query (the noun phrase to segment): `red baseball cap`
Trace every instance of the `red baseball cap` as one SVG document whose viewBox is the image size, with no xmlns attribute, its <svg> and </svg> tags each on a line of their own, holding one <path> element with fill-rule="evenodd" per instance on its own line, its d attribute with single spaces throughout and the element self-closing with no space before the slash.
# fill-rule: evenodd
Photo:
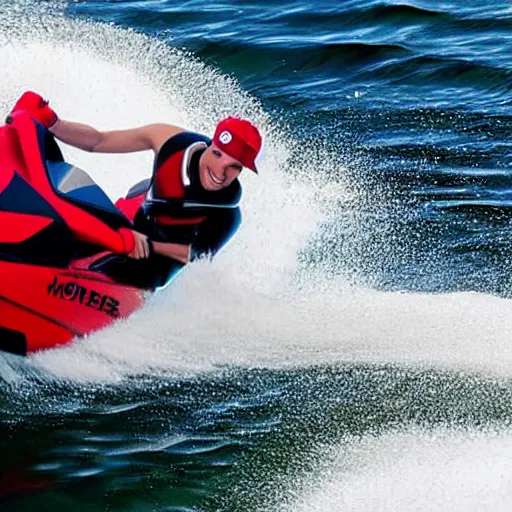
<svg viewBox="0 0 512 512">
<path fill-rule="evenodd" d="M 218 148 L 237 160 L 244 166 L 252 170 L 256 173 L 258 172 L 255 164 L 255 160 L 262 146 L 262 138 L 257 128 L 247 120 L 235 117 L 228 117 L 218 123 L 213 139 L 213 142 Z"/>
</svg>

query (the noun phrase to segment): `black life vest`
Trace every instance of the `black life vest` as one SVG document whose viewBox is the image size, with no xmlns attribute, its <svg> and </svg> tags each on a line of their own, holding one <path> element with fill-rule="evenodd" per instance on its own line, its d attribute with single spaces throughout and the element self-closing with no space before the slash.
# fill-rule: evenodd
<svg viewBox="0 0 512 512">
<path fill-rule="evenodd" d="M 115 205 L 132 221 L 135 229 L 157 241 L 181 243 L 190 245 L 192 259 L 208 254 L 212 255 L 229 240 L 239 227 L 241 220 L 239 205 L 241 194 L 241 187 L 237 179 L 223 190 L 212 192 L 205 191 L 201 186 L 199 178 L 199 160 L 203 151 L 211 142 L 209 138 L 194 133 L 184 132 L 168 139 L 156 156 L 152 177 L 141 182 L 131 188 L 126 197 L 118 200 Z M 111 255 L 103 258 L 95 264 L 95 268 L 120 281 L 136 286 L 151 289 L 164 286 L 183 268 L 185 264 L 171 258 L 154 254 L 147 260 L 139 260 Z M 199 148 L 196 143 L 204 144 L 205 148 Z"/>
<path fill-rule="evenodd" d="M 208 217 L 222 209 L 238 209 L 241 197 L 241 187 L 237 179 L 227 187 L 219 191 L 207 191 L 201 186 L 199 176 L 199 160 L 203 152 L 212 143 L 208 137 L 193 132 L 182 132 L 166 141 L 156 156 L 152 177 L 138 184 L 129 191 L 127 198 L 140 199 L 140 206 L 133 220 L 136 228 L 146 233 L 155 240 L 188 244 L 192 243 L 198 228 Z"/>
</svg>

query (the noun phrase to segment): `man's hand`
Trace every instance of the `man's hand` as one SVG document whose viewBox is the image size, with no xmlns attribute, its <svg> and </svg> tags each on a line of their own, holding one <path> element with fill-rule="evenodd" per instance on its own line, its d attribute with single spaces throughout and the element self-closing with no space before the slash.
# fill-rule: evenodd
<svg viewBox="0 0 512 512">
<path fill-rule="evenodd" d="M 11 113 L 18 111 L 25 111 L 34 119 L 42 124 L 47 128 L 51 128 L 58 120 L 57 114 L 49 106 L 47 101 L 37 93 L 31 91 L 27 91 L 18 99 Z"/>
<path fill-rule="evenodd" d="M 136 231 L 132 231 L 134 238 L 135 243 L 135 247 L 133 251 L 127 255 L 130 257 L 136 259 L 146 259 L 150 256 L 151 252 L 150 244 L 151 244 L 149 237 L 143 234 Z"/>
</svg>

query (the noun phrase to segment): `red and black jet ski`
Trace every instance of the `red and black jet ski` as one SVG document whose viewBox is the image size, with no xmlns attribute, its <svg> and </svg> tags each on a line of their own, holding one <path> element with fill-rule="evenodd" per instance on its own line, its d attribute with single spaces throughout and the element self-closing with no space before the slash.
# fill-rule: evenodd
<svg viewBox="0 0 512 512">
<path fill-rule="evenodd" d="M 8 117 L 5 125 L 0 127 L 0 350 L 22 355 L 68 343 L 77 336 L 82 336 L 107 326 L 118 319 L 126 317 L 141 306 L 149 289 L 142 286 L 130 284 L 129 280 L 110 277 L 102 264 L 112 258 L 124 257 L 107 251 L 92 240 L 81 240 L 77 233 L 82 223 L 98 222 L 98 234 L 103 229 L 131 228 L 131 223 L 113 204 L 108 197 L 87 173 L 64 161 L 61 151 L 51 133 L 22 111 Z"/>
</svg>

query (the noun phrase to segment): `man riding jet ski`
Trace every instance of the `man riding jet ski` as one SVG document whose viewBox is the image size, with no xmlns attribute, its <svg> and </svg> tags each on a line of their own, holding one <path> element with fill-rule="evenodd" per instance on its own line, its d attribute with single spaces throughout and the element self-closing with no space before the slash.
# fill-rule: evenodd
<svg viewBox="0 0 512 512">
<path fill-rule="evenodd" d="M 63 142 L 91 152 L 118 153 L 153 150 L 155 158 L 152 176 L 133 187 L 126 197 L 117 201 L 116 205 L 133 224 L 134 230 L 119 233 L 123 239 L 123 252 L 131 257 L 133 261 L 108 258 L 104 265 L 104 272 L 123 280 L 127 274 L 135 285 L 152 288 L 164 286 L 180 267 L 204 254 L 214 255 L 233 235 L 240 225 L 240 211 L 238 207 L 241 195 L 241 188 L 238 178 L 244 166 L 257 173 L 255 161 L 263 143 L 259 131 L 249 121 L 229 116 L 218 124 L 212 140 L 205 136 L 169 124 L 153 124 L 131 129 L 101 132 L 90 126 L 60 119 L 40 95 L 29 91 L 23 94 L 12 111 L 26 111 Z"/>
<path fill-rule="evenodd" d="M 23 353 L 60 344 L 109 324 L 113 319 L 127 316 L 142 304 L 144 292 L 163 286 L 190 261 L 205 254 L 213 255 L 231 238 L 240 225 L 239 205 L 241 188 L 237 178 L 244 166 L 256 172 L 255 159 L 261 148 L 261 137 L 257 129 L 247 121 L 231 117 L 218 123 L 213 139 L 171 125 L 157 124 L 122 131 L 100 132 L 89 126 L 61 120 L 42 97 L 31 91 L 21 96 L 0 132 L 0 242 L 0 349 L 18 353 Z M 86 150 L 101 152 L 125 152 L 154 149 L 155 161 L 152 177 L 134 186 L 115 206 L 87 174 L 64 161 L 52 134 L 62 141 Z"/>
</svg>

